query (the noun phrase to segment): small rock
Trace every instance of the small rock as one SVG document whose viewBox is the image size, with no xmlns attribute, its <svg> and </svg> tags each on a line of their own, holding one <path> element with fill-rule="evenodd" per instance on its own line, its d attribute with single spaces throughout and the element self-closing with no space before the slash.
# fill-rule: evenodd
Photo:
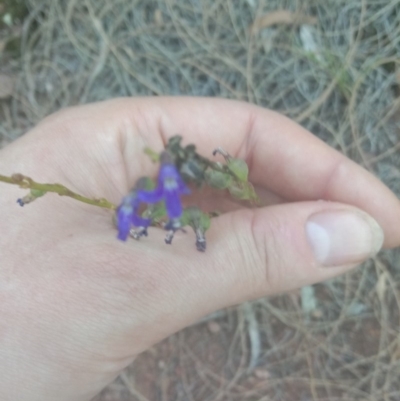
<svg viewBox="0 0 400 401">
<path fill-rule="evenodd" d="M 254 372 L 255 377 L 257 377 L 259 379 L 267 379 L 271 378 L 271 375 L 269 371 L 264 369 L 256 369 Z"/>
</svg>

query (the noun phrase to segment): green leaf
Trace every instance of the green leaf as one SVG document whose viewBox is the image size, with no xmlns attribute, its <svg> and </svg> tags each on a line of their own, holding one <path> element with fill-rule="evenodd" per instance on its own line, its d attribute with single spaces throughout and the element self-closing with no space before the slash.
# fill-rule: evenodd
<svg viewBox="0 0 400 401">
<path fill-rule="evenodd" d="M 144 149 L 144 153 L 149 156 L 152 161 L 156 163 L 157 161 L 158 163 L 160 159 L 160 155 L 156 152 L 150 148 L 149 147 L 145 147 Z"/>
</svg>

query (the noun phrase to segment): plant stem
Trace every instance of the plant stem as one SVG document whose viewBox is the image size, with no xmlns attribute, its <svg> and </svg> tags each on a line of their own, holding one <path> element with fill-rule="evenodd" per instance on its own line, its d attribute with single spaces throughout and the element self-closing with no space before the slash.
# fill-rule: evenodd
<svg viewBox="0 0 400 401">
<path fill-rule="evenodd" d="M 74 192 L 70 190 L 66 187 L 60 184 L 48 184 L 38 183 L 34 181 L 30 178 L 21 174 L 13 174 L 11 177 L 7 176 L 0 175 L 0 182 L 8 183 L 13 185 L 17 185 L 21 188 L 39 190 L 39 191 L 56 193 L 61 196 L 67 196 L 84 203 L 108 209 L 115 210 L 117 206 L 103 198 L 97 199 L 93 199 L 87 198 Z"/>
</svg>

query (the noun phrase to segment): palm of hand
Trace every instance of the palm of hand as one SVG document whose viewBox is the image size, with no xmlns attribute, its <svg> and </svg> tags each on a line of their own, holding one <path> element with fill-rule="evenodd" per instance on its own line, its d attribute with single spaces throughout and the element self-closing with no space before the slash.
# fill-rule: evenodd
<svg viewBox="0 0 400 401">
<path fill-rule="evenodd" d="M 181 236 L 172 247 L 163 244 L 163 232 L 154 229 L 145 241 L 122 243 L 116 240 L 110 212 L 50 194 L 21 210 L 14 205 L 22 191 L 8 187 L 0 199 L 0 209 L 4 214 L 3 224 L 8 234 L 0 238 L 3 266 L 1 273 L 2 314 L 3 366 L 9 364 L 9 353 L 13 353 L 29 367 L 34 360 L 41 368 L 29 377 L 34 386 L 41 386 L 43 376 L 50 375 L 56 383 L 48 393 L 60 395 L 61 377 L 74 376 L 74 387 L 63 387 L 63 399 L 87 400 L 94 395 L 139 353 L 166 336 L 211 311 L 249 298 L 286 290 L 338 274 L 345 269 L 314 271 L 308 267 L 301 268 L 288 279 L 279 271 L 268 270 L 265 239 L 261 231 L 264 211 L 242 211 L 229 213 L 216 220 L 210 232 L 210 249 L 203 255 L 196 254 L 191 237 Z M 205 100 L 142 99 L 137 101 L 121 100 L 65 111 L 48 119 L 26 136 L 3 151 L 0 163 L 0 170 L 6 174 L 20 172 L 42 182 L 58 182 L 89 197 L 104 197 L 117 204 L 139 176 L 156 172 L 156 168 L 143 153 L 144 146 L 161 149 L 166 138 L 177 133 L 187 135 L 185 141 L 197 143 L 200 153 L 208 154 L 216 146 L 224 146 L 233 154 L 250 158 L 251 177 L 263 190 L 265 199 L 312 200 L 321 197 L 311 192 L 323 184 L 323 166 L 315 174 L 299 155 L 301 168 L 313 177 L 295 176 L 294 171 L 300 167 L 280 166 L 271 159 L 269 176 L 270 188 L 264 186 L 267 163 L 261 166 L 255 150 L 254 119 L 259 110 L 239 104 Z M 381 223 L 387 233 L 387 246 L 398 245 L 400 229 L 389 223 L 393 216 L 382 209 L 393 210 L 396 200 L 379 182 L 348 161 L 350 173 L 372 183 L 371 191 L 385 199 L 381 209 L 370 210 Z M 271 114 L 271 121 L 299 132 L 304 138 L 294 139 L 293 148 L 304 146 L 317 155 L 326 154 L 326 168 L 345 159 L 289 122 Z M 365 195 L 338 189 L 334 178 L 328 190 L 329 198 L 362 207 L 361 200 Z M 276 140 L 276 160 L 298 155 L 278 155 L 283 151 Z M 29 332 L 29 346 L 18 354 L 19 345 L 25 342 Z M 314 263 L 308 253 L 304 258 L 304 265 Z M 10 330 L 8 326 L 9 319 L 19 320 Z M 11 381 L 15 373 L 11 367 L 7 371 Z"/>
</svg>

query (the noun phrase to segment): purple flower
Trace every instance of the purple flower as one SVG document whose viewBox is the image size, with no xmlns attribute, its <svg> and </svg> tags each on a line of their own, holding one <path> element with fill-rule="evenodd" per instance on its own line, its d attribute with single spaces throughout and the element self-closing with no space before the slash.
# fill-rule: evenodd
<svg viewBox="0 0 400 401">
<path fill-rule="evenodd" d="M 140 201 L 137 196 L 138 191 L 132 190 L 128 195 L 124 197 L 120 205 L 117 209 L 117 217 L 118 239 L 125 241 L 129 235 L 132 226 L 139 227 L 146 229 L 150 224 L 151 220 L 143 218 L 138 215 L 138 211 L 140 203 Z M 144 234 L 146 231 L 144 229 Z"/>
<path fill-rule="evenodd" d="M 184 194 L 189 194 L 190 192 L 180 175 L 176 167 L 173 163 L 170 154 L 164 151 L 161 155 L 161 165 L 158 177 L 158 185 L 154 190 L 148 191 L 142 190 L 138 192 L 138 198 L 143 202 L 154 204 L 164 199 L 168 217 L 171 219 L 177 219 L 181 217 L 183 211 L 180 196 Z"/>
<path fill-rule="evenodd" d="M 118 239 L 125 241 L 129 235 L 132 226 L 141 227 L 147 228 L 150 223 L 150 219 L 145 219 L 137 215 L 139 204 L 137 200 L 136 195 L 133 200 L 130 194 L 123 199 L 123 201 L 117 210 Z"/>
</svg>

